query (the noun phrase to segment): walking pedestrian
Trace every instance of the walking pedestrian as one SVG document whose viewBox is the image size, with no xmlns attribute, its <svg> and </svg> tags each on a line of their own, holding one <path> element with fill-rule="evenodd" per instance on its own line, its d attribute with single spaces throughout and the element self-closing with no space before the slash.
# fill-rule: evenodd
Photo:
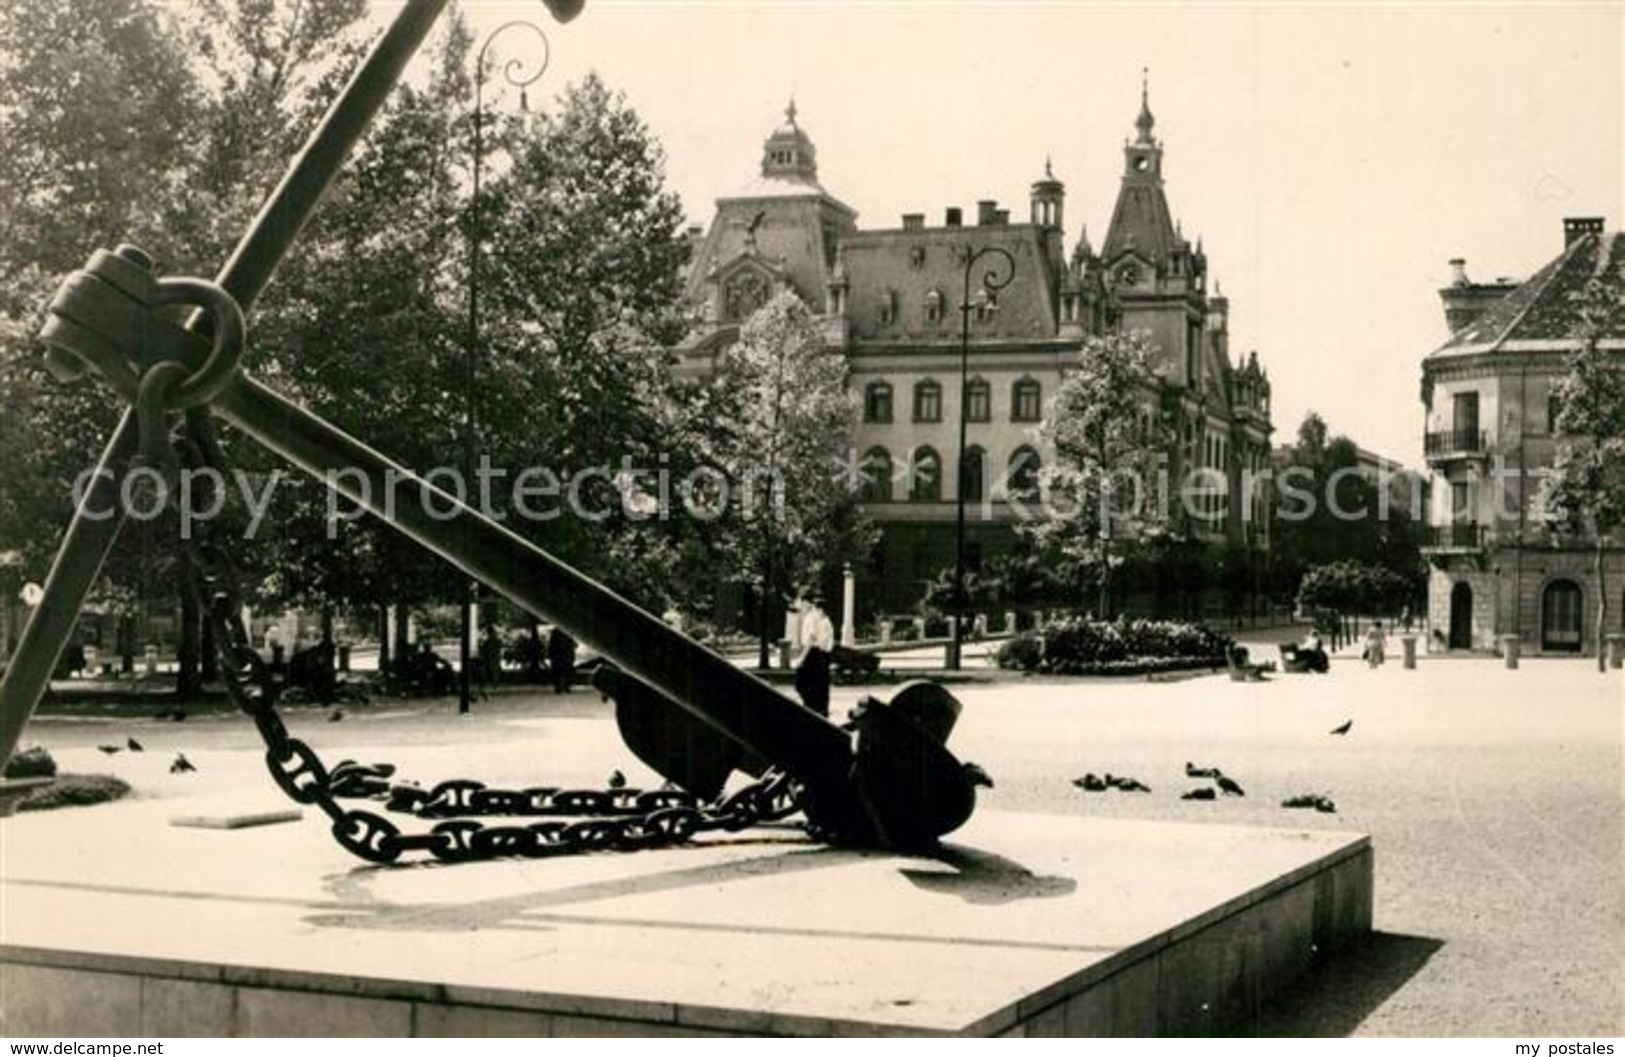
<svg viewBox="0 0 1625 1057">
<path fill-rule="evenodd" d="M 549 633 L 547 647 L 548 657 L 555 693 L 568 693 L 573 681 L 574 668 L 577 645 L 576 641 L 561 628 L 555 625 Z"/>
<path fill-rule="evenodd" d="M 1380 666 L 1385 661 L 1386 634 L 1380 620 L 1373 620 L 1365 635 L 1365 658 L 1369 666 L 1374 669 Z"/>
<path fill-rule="evenodd" d="M 824 717 L 829 716 L 831 653 L 834 647 L 834 631 L 832 621 L 820 606 L 817 598 L 803 600 L 798 606 L 800 613 L 798 644 L 803 652 L 795 677 L 795 686 L 805 706 Z"/>
</svg>

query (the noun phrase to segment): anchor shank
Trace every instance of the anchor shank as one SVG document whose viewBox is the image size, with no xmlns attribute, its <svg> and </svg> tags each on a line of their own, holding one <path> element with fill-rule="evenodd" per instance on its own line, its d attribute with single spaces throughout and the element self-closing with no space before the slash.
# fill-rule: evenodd
<svg viewBox="0 0 1625 1057">
<path fill-rule="evenodd" d="M 555 623 L 635 676 L 659 687 L 688 712 L 809 784 L 845 783 L 853 756 L 849 735 L 720 656 L 360 442 L 244 374 L 212 406 L 224 420 L 390 523 L 405 534 L 540 617 Z"/>
</svg>

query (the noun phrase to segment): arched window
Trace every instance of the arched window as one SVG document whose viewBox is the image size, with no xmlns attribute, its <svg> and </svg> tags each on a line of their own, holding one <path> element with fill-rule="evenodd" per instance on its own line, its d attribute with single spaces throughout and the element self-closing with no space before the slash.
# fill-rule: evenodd
<svg viewBox="0 0 1625 1057">
<path fill-rule="evenodd" d="M 932 323 L 940 322 L 943 316 L 943 307 L 944 299 L 942 293 L 936 289 L 932 289 L 926 294 L 925 305 L 927 322 Z"/>
<path fill-rule="evenodd" d="M 1009 496 L 1016 498 L 1030 498 L 1036 495 L 1039 489 L 1039 472 L 1041 468 L 1041 461 L 1038 452 L 1030 446 L 1023 445 L 1017 448 L 1012 454 L 1008 463 L 1006 478 L 1006 491 Z"/>
<path fill-rule="evenodd" d="M 981 378 L 974 378 L 967 383 L 965 417 L 968 422 L 988 422 L 991 418 L 991 388 L 988 382 Z"/>
<path fill-rule="evenodd" d="M 913 415 L 914 421 L 932 423 L 941 421 L 942 408 L 941 387 L 935 380 L 927 379 L 916 384 L 914 388 L 914 400 Z"/>
<path fill-rule="evenodd" d="M 915 501 L 938 501 L 941 497 L 942 466 L 940 457 L 934 449 L 925 445 L 914 452 L 911 470 L 911 485 L 910 498 Z"/>
<path fill-rule="evenodd" d="M 892 500 L 892 486 L 893 464 L 889 451 L 883 447 L 871 447 L 864 455 L 860 467 L 859 500 L 865 502 L 885 502 Z"/>
<path fill-rule="evenodd" d="M 891 423 L 893 416 L 893 392 L 890 383 L 883 381 L 869 383 L 865 390 L 864 413 L 864 421 L 871 423 Z"/>
<path fill-rule="evenodd" d="M 986 457 L 985 451 L 979 446 L 972 446 L 966 449 L 961 463 L 959 480 L 960 496 L 967 502 L 979 502 L 984 498 Z"/>
<path fill-rule="evenodd" d="M 1036 379 L 1024 378 L 1014 382 L 1012 389 L 1012 401 L 1011 420 L 1018 422 L 1040 422 L 1042 417 L 1042 386 Z"/>
<path fill-rule="evenodd" d="M 1544 589 L 1542 603 L 1542 651 L 1547 652 L 1580 652 L 1582 644 L 1582 591 L 1578 584 L 1570 580 L 1559 580 L 1552 582 Z"/>
</svg>

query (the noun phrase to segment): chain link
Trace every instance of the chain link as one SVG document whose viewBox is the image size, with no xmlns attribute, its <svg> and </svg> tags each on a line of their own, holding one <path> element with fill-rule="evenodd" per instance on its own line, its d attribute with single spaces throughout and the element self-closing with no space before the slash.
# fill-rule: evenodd
<svg viewBox="0 0 1625 1057">
<path fill-rule="evenodd" d="M 511 857 L 541 858 L 602 850 L 628 851 L 682 844 L 697 834 L 717 830 L 730 832 L 785 819 L 799 811 L 799 785 L 783 772 L 771 770 L 755 782 L 709 806 L 683 790 L 526 788 L 501 790 L 467 778 L 444 781 L 427 790 L 408 784 L 390 784 L 393 765 L 362 765 L 348 759 L 329 769 L 308 743 L 291 736 L 275 707 L 281 686 L 254 647 L 242 622 L 238 572 L 228 556 L 209 539 L 186 540 L 190 571 L 186 589 L 195 592 L 210 623 L 225 691 L 235 707 L 252 719 L 266 747 L 265 760 L 272 778 L 291 800 L 318 808 L 330 818 L 336 843 L 363 860 L 388 865 L 413 852 L 451 863 Z M 207 425 L 175 441 L 178 456 L 168 468 L 209 466 L 224 474 L 223 456 Z M 437 822 L 428 832 L 407 833 L 382 814 L 341 806 L 339 799 L 383 799 L 385 810 Z M 487 824 L 477 819 L 540 817 L 546 820 L 525 825 Z"/>
</svg>

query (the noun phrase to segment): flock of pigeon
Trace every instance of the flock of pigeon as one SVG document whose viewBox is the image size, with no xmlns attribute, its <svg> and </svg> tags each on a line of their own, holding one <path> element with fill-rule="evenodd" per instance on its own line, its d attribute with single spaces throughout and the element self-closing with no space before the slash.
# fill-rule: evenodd
<svg viewBox="0 0 1625 1057">
<path fill-rule="evenodd" d="M 1184 764 L 1186 778 L 1210 780 L 1213 784 L 1192 787 L 1181 794 L 1181 800 L 1212 801 L 1222 796 L 1246 797 L 1245 789 L 1232 777 L 1225 775 L 1217 765 L 1200 767 L 1188 761 Z M 1109 773 L 1099 776 L 1091 772 L 1072 780 L 1073 785 L 1087 792 L 1102 792 L 1114 789 L 1127 792 L 1151 792 L 1150 787 L 1134 778 L 1115 776 Z M 1312 793 L 1292 796 L 1282 802 L 1281 807 L 1295 809 L 1310 808 L 1323 813 L 1336 813 L 1336 804 L 1331 798 L 1321 794 Z M 1329 731 L 1333 736 L 1346 736 L 1352 728 L 1352 718 Z"/>
<path fill-rule="evenodd" d="M 107 755 L 111 755 L 127 750 L 131 752 L 145 752 L 145 747 L 136 739 L 130 736 L 124 746 L 113 744 L 102 744 L 97 746 L 97 750 Z M 194 772 L 198 769 L 189 761 L 183 753 L 177 752 L 176 756 L 169 767 L 170 773 L 181 773 Z"/>
<path fill-rule="evenodd" d="M 96 747 L 102 753 L 112 755 L 122 751 L 139 752 L 145 751 L 144 747 L 135 737 L 129 737 L 124 746 L 113 744 L 101 744 Z M 197 772 L 197 767 L 182 753 L 178 751 L 169 768 L 170 773 L 175 774 Z M 184 722 L 188 717 L 188 713 L 183 709 L 161 709 L 154 716 L 154 720 L 167 720 L 175 722 Z M 342 709 L 334 708 L 328 715 L 328 722 L 339 722 L 345 717 Z"/>
</svg>

